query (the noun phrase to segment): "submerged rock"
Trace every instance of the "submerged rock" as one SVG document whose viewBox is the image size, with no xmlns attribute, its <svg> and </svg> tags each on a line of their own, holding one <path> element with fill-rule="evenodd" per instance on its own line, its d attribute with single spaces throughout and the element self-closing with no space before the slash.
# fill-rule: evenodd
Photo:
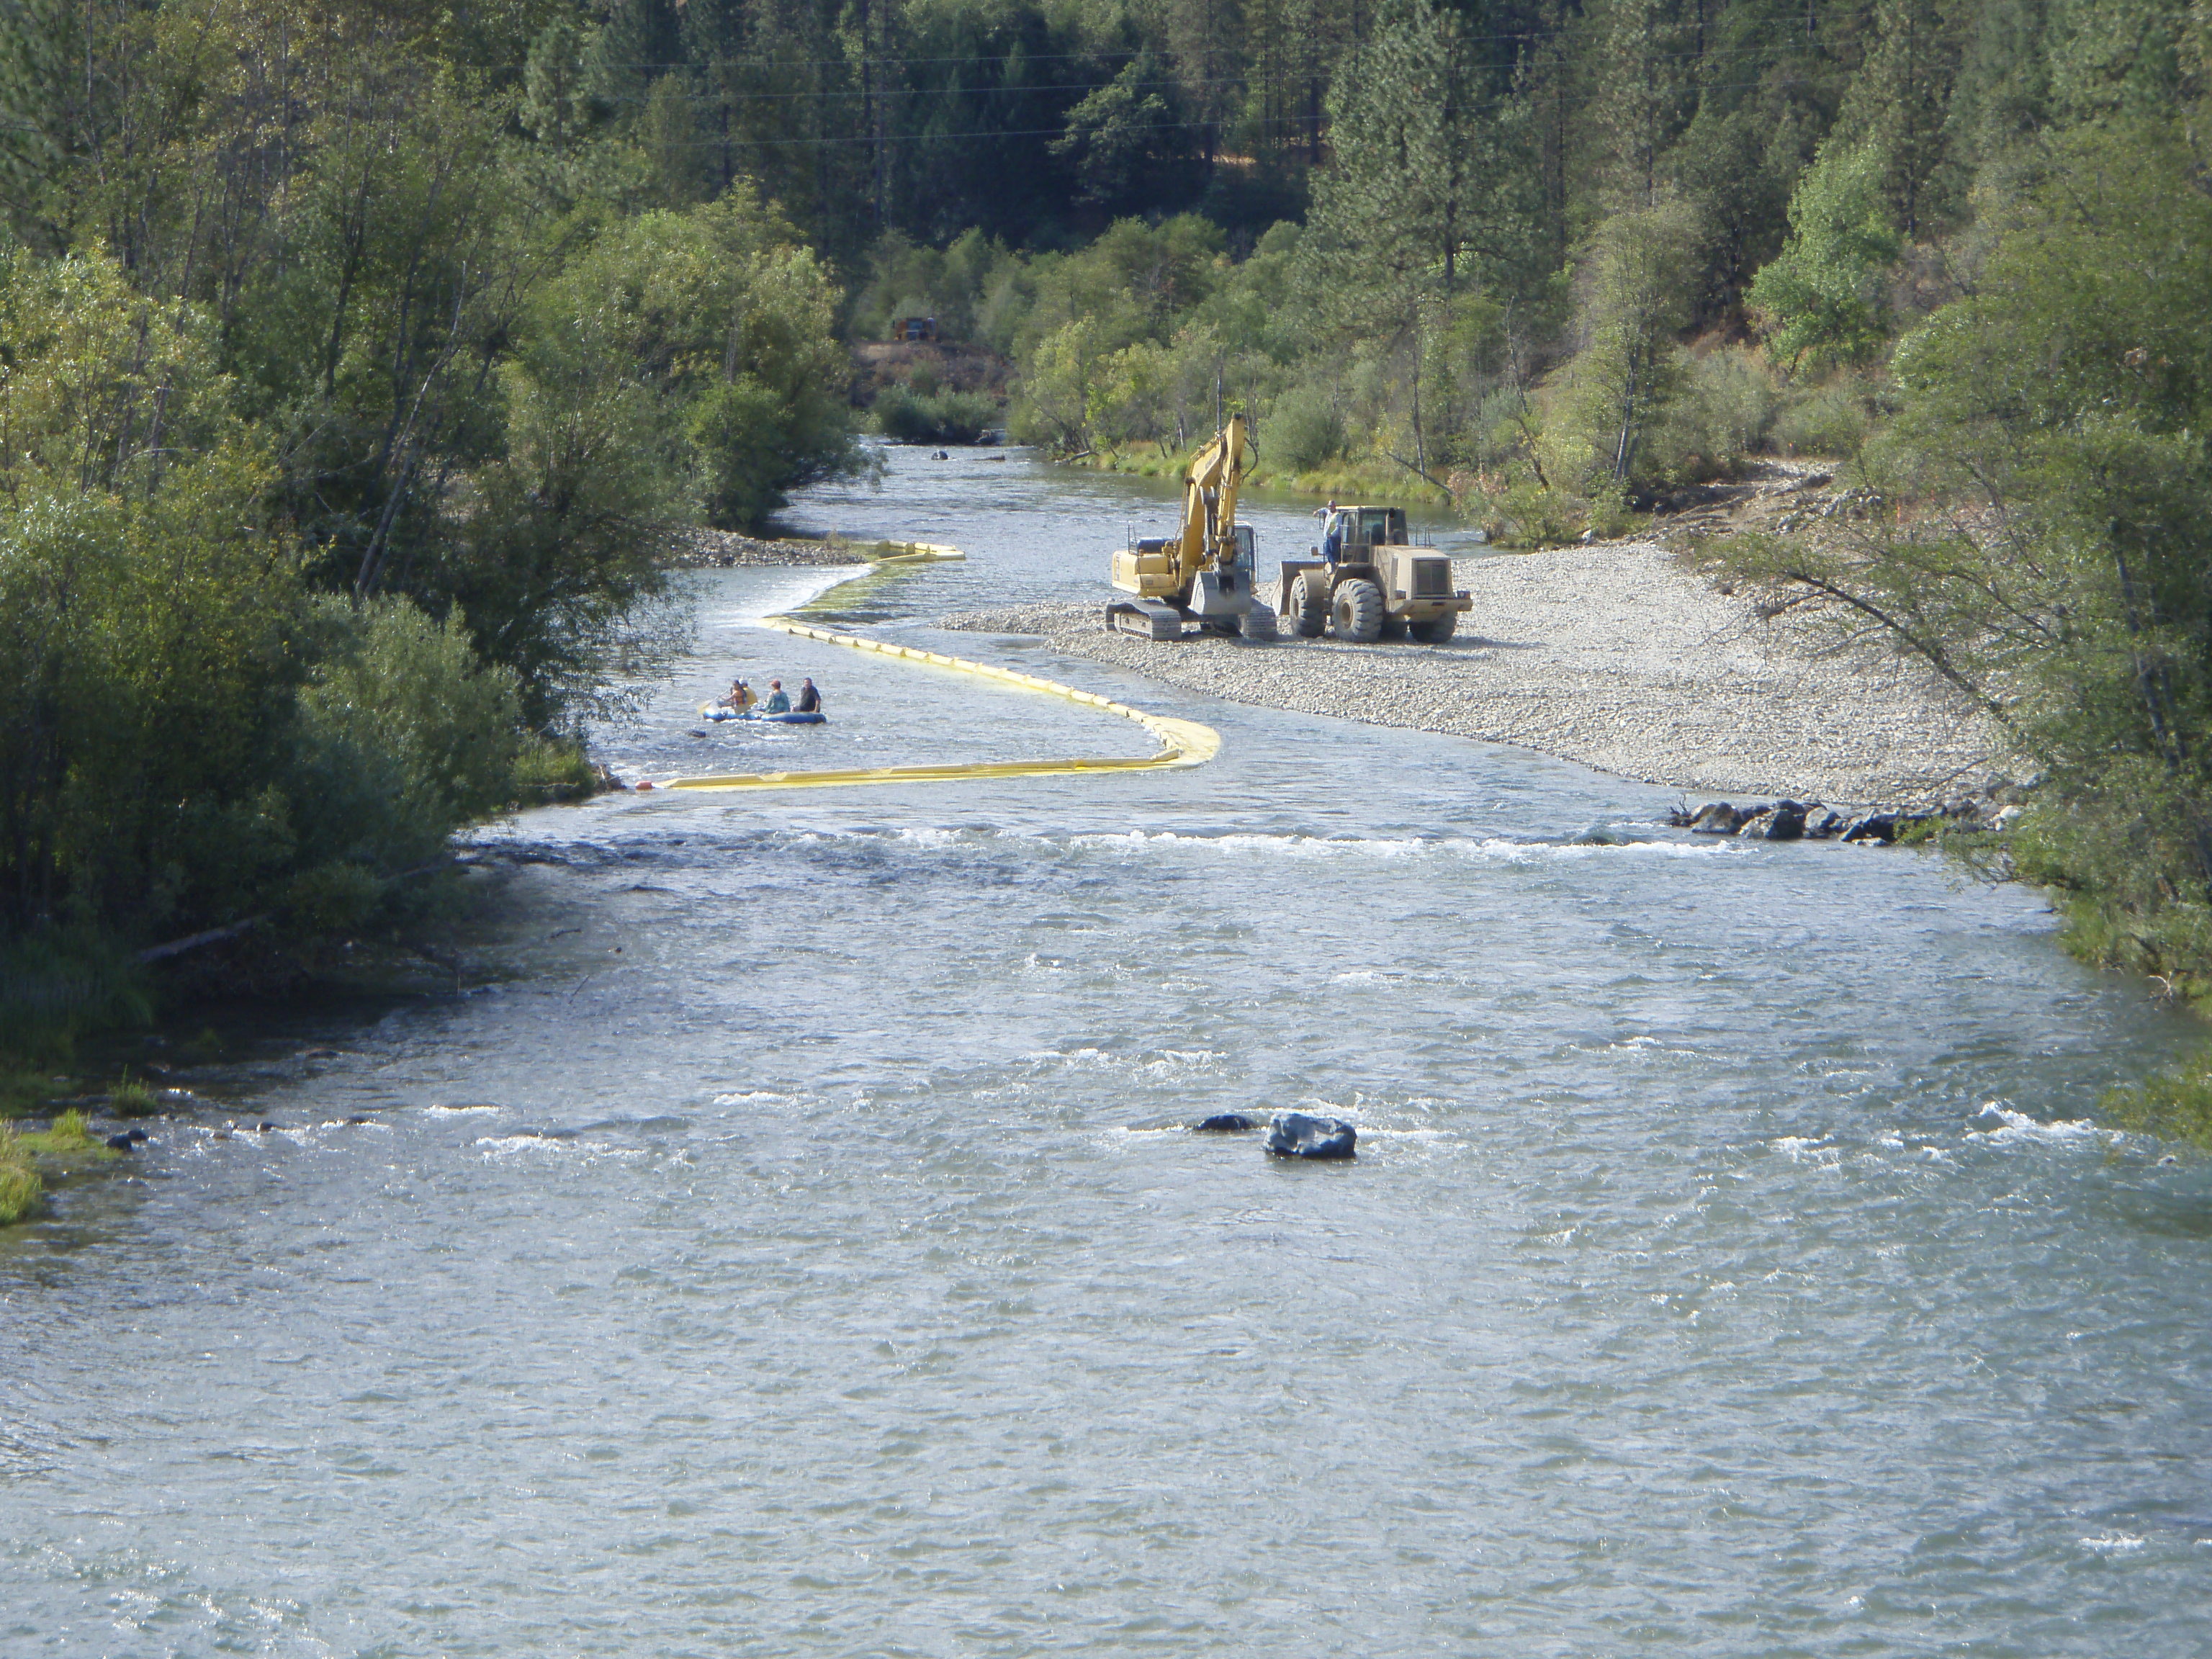
<svg viewBox="0 0 2212 1659">
<path fill-rule="evenodd" d="M 1249 1132 L 1256 1127 L 1253 1120 L 1241 1114 L 1223 1113 L 1211 1115 L 1193 1125 L 1193 1131 L 1200 1133 L 1239 1133 Z"/>
<path fill-rule="evenodd" d="M 1728 802 L 1715 802 L 1703 806 L 1691 818 L 1688 826 L 1693 833 L 1720 835 L 1734 835 L 1741 819 L 1736 809 Z"/>
<path fill-rule="evenodd" d="M 1294 1112 L 1278 1113 L 1270 1124 L 1266 1144 L 1267 1152 L 1277 1156 L 1315 1159 L 1349 1159 L 1355 1157 L 1356 1127 L 1346 1121 Z"/>
</svg>

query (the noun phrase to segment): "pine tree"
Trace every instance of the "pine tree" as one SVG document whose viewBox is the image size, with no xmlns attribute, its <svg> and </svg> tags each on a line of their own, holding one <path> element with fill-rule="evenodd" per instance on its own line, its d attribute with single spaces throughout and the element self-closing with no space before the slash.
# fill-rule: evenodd
<svg viewBox="0 0 2212 1659">
<path fill-rule="evenodd" d="M 51 132 L 51 95 L 58 70 L 58 19 L 51 0 L 0 0 L 0 215 L 21 218 L 29 209 L 39 182 L 59 154 Z"/>
<path fill-rule="evenodd" d="M 1870 145 L 1881 160 L 1887 195 L 1897 225 L 1908 240 L 1918 237 L 1950 207 L 1962 181 L 1945 175 L 1951 152 L 1947 136 L 1947 114 L 1960 58 L 1958 33 L 1935 0 L 1875 0 L 1875 39 L 1864 65 L 1853 81 L 1838 123 L 1853 145 Z"/>
<path fill-rule="evenodd" d="M 1613 197 L 1619 204 L 1649 209 L 1657 205 L 1662 197 L 1662 157 L 1686 118 L 1692 89 L 1686 49 L 1688 40 L 1677 0 L 1607 0 L 1596 15 L 1601 45 L 1595 68 L 1597 82 L 1584 117 L 1605 149 Z"/>
</svg>

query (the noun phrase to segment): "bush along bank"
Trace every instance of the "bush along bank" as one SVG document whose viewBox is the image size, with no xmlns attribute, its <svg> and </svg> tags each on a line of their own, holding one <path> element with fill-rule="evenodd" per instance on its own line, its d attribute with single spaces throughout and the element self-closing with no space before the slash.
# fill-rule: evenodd
<svg viewBox="0 0 2212 1659">
<path fill-rule="evenodd" d="M 0 222 L 0 1054 L 44 1068 L 88 1033 L 141 1020 L 170 975 L 267 983 L 316 963 L 329 946 L 424 921 L 454 831 L 516 805 L 574 798 L 602 787 L 581 736 L 688 637 L 671 553 L 687 526 L 754 529 L 799 484 L 861 468 L 829 269 L 753 184 L 676 144 L 635 105 L 575 97 L 586 40 L 566 23 L 517 13 L 453 29 L 445 15 L 333 12 L 305 34 L 274 14 L 242 14 L 222 30 L 172 0 L 122 13 L 26 16 L 28 72 L 1 76 Z M 288 134 L 283 169 L 238 168 L 277 125 Z M 79 54 L 112 70 L 77 82 L 40 70 Z"/>
<path fill-rule="evenodd" d="M 1889 380 L 1893 412 L 1851 466 L 1851 507 L 1705 544 L 1702 556 L 1729 580 L 1757 585 L 1774 607 L 1826 615 L 1840 634 L 1878 633 L 1923 659 L 1987 714 L 2009 745 L 2011 770 L 2036 781 L 2001 827 L 1941 837 L 1984 869 L 2037 884 L 2063 917 L 2066 945 L 2087 961 L 2144 975 L 2165 997 L 2212 1010 L 2212 588 L 2204 580 L 2203 529 L 2212 515 L 2212 203 L 2197 185 L 2205 161 L 2195 129 L 2118 123 L 2046 142 L 2032 181 L 1991 229 L 1974 293 L 1938 310 L 1899 343 Z M 2128 1121 L 2200 1140 L 2212 1134 L 2212 1065 L 2202 1062 L 2111 1100 Z"/>
</svg>

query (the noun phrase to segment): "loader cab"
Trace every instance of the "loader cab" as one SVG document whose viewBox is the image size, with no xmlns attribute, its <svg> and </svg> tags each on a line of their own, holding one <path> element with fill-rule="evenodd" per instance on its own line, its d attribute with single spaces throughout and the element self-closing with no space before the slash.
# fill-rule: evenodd
<svg viewBox="0 0 2212 1659">
<path fill-rule="evenodd" d="M 1347 558 L 1353 547 L 1402 546 L 1408 544 L 1406 514 L 1402 507 L 1357 506 L 1340 510 L 1345 525 L 1345 544 Z"/>
</svg>

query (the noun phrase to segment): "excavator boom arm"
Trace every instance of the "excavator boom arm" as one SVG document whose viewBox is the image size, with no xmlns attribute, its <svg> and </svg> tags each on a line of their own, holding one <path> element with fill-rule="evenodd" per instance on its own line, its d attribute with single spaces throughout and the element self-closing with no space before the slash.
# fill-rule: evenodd
<svg viewBox="0 0 2212 1659">
<path fill-rule="evenodd" d="M 1194 457 L 1187 471 L 1182 520 L 1177 546 L 1177 581 L 1186 584 L 1200 572 L 1217 568 L 1232 538 L 1236 501 L 1243 473 L 1246 441 L 1244 420 L 1241 414 L 1231 416 L 1226 427 Z"/>
</svg>

